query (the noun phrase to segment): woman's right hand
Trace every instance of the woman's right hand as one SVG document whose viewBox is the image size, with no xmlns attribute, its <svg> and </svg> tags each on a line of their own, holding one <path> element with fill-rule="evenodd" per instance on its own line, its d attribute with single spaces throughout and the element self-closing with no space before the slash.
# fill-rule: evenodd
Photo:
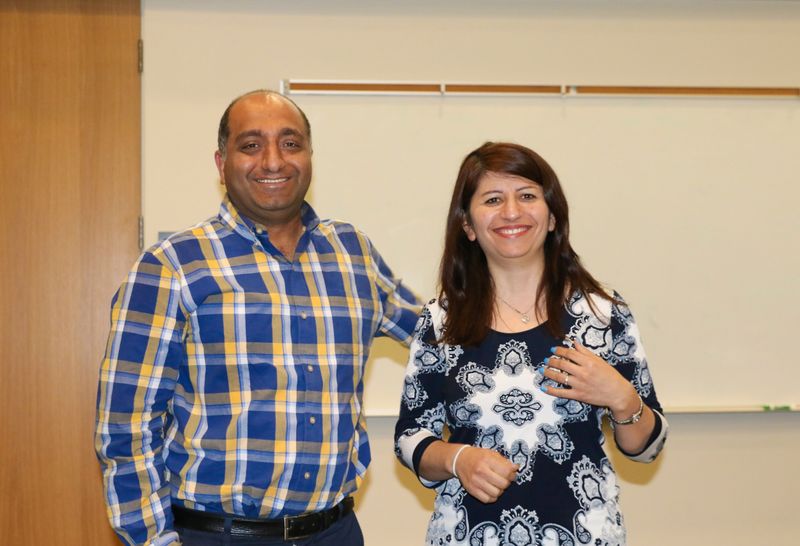
<svg viewBox="0 0 800 546">
<path fill-rule="evenodd" d="M 468 446 L 459 454 L 454 470 L 459 480 L 468 493 L 483 503 L 494 503 L 514 480 L 518 471 L 518 466 L 495 451 L 478 447 Z"/>
</svg>

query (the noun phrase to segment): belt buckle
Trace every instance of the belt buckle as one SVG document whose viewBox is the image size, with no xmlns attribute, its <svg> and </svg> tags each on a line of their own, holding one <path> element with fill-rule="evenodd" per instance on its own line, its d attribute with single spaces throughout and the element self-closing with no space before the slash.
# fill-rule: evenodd
<svg viewBox="0 0 800 546">
<path fill-rule="evenodd" d="M 304 526 L 300 525 L 300 534 L 294 534 L 293 532 L 297 521 L 302 519 L 302 517 L 283 515 L 283 540 L 287 542 L 296 539 L 301 539 L 311 535 L 305 532 L 306 530 L 302 528 Z"/>
<path fill-rule="evenodd" d="M 290 540 L 289 533 L 289 526 L 290 518 L 288 515 L 284 515 L 283 518 L 283 540 L 287 542 Z"/>
</svg>

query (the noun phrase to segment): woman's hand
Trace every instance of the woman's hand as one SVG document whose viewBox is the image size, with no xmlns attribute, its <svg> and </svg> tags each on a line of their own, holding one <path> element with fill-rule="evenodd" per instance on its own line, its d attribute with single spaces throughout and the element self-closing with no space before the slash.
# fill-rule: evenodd
<svg viewBox="0 0 800 546">
<path fill-rule="evenodd" d="M 632 384 L 604 360 L 576 341 L 573 348 L 559 347 L 555 349 L 553 356 L 546 361 L 544 376 L 561 384 L 561 387 L 543 387 L 542 390 L 554 396 L 576 400 L 585 403 L 608 408 L 616 420 L 625 420 L 637 413 L 640 407 L 640 398 Z M 638 422 L 615 427 L 614 433 L 617 443 L 627 454 L 638 454 L 644 449 L 655 426 L 655 417 L 651 409 L 644 405 Z"/>
<path fill-rule="evenodd" d="M 483 503 L 494 503 L 514 480 L 518 470 L 518 466 L 493 450 L 470 446 L 461 452 L 456 462 L 455 473 L 468 493 Z"/>
<path fill-rule="evenodd" d="M 560 383 L 561 387 L 544 387 L 545 392 L 554 396 L 577 400 L 588 404 L 609 408 L 618 419 L 632 415 L 638 408 L 639 398 L 634 386 L 613 367 L 600 357 L 576 341 L 573 348 L 561 347 L 555 348 L 554 355 L 546 360 L 546 367 L 543 373 L 545 377 Z"/>
</svg>

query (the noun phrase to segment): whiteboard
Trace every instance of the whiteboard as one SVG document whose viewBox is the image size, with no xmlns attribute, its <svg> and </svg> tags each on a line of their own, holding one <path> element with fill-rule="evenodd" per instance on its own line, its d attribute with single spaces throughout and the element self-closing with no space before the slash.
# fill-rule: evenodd
<svg viewBox="0 0 800 546">
<path fill-rule="evenodd" d="M 798 320 L 800 253 L 797 206 L 800 165 L 800 100 L 614 97 L 596 98 L 509 97 L 295 96 L 313 122 L 315 175 L 309 198 L 321 216 L 347 219 L 368 233 L 392 268 L 425 298 L 432 297 L 442 244 L 443 224 L 458 165 L 465 154 L 487 140 L 511 140 L 534 148 L 553 165 L 562 182 L 571 207 L 572 243 L 594 276 L 626 297 L 638 320 L 660 401 L 667 407 L 707 407 L 797 403 L 800 399 L 800 368 L 791 345 Z M 370 415 L 390 415 L 397 412 L 406 354 L 390 342 L 377 343 L 368 371 L 365 406 Z"/>
</svg>

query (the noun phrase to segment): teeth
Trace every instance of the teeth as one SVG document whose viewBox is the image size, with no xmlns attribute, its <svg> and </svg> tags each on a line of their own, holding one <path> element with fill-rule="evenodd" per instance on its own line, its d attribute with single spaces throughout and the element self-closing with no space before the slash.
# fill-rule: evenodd
<svg viewBox="0 0 800 546">
<path fill-rule="evenodd" d="M 518 228 L 503 229 L 497 230 L 504 234 L 513 235 L 524 232 L 528 228 L 520 227 Z"/>
<path fill-rule="evenodd" d="M 260 184 L 275 184 L 282 183 L 288 181 L 289 177 L 282 177 L 280 178 L 260 178 L 256 179 L 256 182 Z"/>
</svg>

